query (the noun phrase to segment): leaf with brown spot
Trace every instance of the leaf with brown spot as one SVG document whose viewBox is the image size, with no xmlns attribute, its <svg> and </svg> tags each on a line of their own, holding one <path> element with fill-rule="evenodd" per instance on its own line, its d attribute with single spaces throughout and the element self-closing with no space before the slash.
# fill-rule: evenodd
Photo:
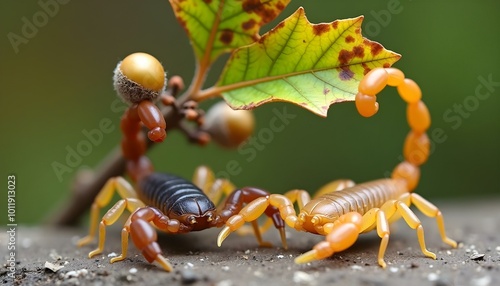
<svg viewBox="0 0 500 286">
<path fill-rule="evenodd" d="M 171 5 L 178 20 L 187 33 L 199 62 L 209 65 L 218 57 L 223 53 L 230 52 L 239 47 L 253 43 L 260 38 L 259 31 L 261 26 L 273 20 L 286 6 L 290 0 L 269 0 L 265 1 L 257 0 L 213 0 L 209 1 L 191 0 L 170 0 Z"/>
<path fill-rule="evenodd" d="M 311 24 L 307 19 L 303 9 L 299 8 L 295 13 L 267 33 L 257 42 L 239 49 L 232 54 L 216 86 L 206 91 L 206 93 L 221 94 L 229 105 L 236 109 L 251 109 L 268 102 L 279 101 L 291 102 L 307 109 L 320 116 L 326 116 L 330 105 L 339 102 L 354 101 L 360 81 L 367 72 L 376 67 L 388 67 L 399 59 L 400 55 L 386 49 L 380 44 L 362 37 L 360 32 L 363 17 L 335 21 L 331 23 Z"/>
</svg>

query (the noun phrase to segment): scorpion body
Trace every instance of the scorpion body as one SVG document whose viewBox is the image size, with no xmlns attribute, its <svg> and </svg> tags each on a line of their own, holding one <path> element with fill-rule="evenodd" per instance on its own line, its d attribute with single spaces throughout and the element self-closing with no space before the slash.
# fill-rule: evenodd
<svg viewBox="0 0 500 286">
<path fill-rule="evenodd" d="M 420 177 L 420 167 L 428 158 L 430 151 L 430 142 L 426 132 L 430 125 L 430 113 L 421 99 L 421 90 L 415 82 L 406 78 L 400 70 L 393 68 L 375 68 L 367 73 L 360 82 L 355 100 L 357 110 L 363 117 L 369 117 L 378 112 L 379 105 L 376 101 L 376 95 L 388 85 L 397 87 L 399 95 L 407 104 L 407 120 L 411 130 L 406 138 L 403 150 L 405 160 L 394 168 L 391 178 L 377 180 L 357 185 L 349 180 L 339 180 L 331 182 L 319 190 L 311 200 L 309 193 L 303 190 L 292 190 L 283 195 L 277 194 L 258 198 L 249 204 L 236 215 L 230 218 L 219 234 L 217 242 L 219 247 L 230 233 L 240 228 L 242 224 L 260 216 L 268 206 L 274 206 L 278 208 L 281 216 L 288 226 L 298 230 L 327 236 L 325 240 L 314 246 L 312 250 L 303 254 L 295 259 L 295 263 L 304 263 L 328 257 L 351 246 L 357 239 L 359 234 L 376 229 L 381 241 L 378 256 L 378 264 L 385 268 L 384 255 L 388 244 L 390 232 L 389 224 L 402 217 L 409 226 L 416 230 L 422 254 L 435 259 L 436 255 L 428 250 L 425 244 L 424 231 L 419 219 L 408 207 L 412 205 L 428 216 L 436 219 L 442 240 L 454 248 L 458 244 L 446 235 L 443 216 L 437 207 L 414 192 Z M 296 213 L 293 203 L 297 203 L 300 213 Z"/>
<path fill-rule="evenodd" d="M 382 205 L 388 201 L 397 199 L 404 194 L 404 189 L 400 182 L 386 179 L 382 179 L 352 186 L 352 187 L 334 192 L 327 193 L 311 200 L 301 208 L 299 219 L 304 222 L 301 227 L 306 231 L 312 233 L 325 234 L 321 226 L 327 223 L 333 223 L 341 216 L 350 212 L 356 212 L 362 215 L 366 214 L 369 210 L 382 207 Z M 310 221 L 321 221 L 315 225 Z"/>
<path fill-rule="evenodd" d="M 196 218 L 197 223 L 192 225 L 192 229 L 186 228 L 178 232 L 184 232 L 202 230 L 213 226 L 217 226 L 216 215 L 216 207 L 204 192 L 192 183 L 185 179 L 171 174 L 159 173 L 152 173 L 141 180 L 137 186 L 139 197 L 145 204 L 156 208 L 171 219 L 176 219 L 183 222 L 185 216 L 192 216 L 190 219 Z"/>
</svg>

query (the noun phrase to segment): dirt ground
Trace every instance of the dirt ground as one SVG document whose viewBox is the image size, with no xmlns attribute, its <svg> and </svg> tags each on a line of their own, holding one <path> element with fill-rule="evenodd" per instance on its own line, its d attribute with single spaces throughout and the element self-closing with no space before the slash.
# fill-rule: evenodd
<svg viewBox="0 0 500 286">
<path fill-rule="evenodd" d="M 62 229 L 58 228 L 18 226 L 16 230 L 16 261 L 14 280 L 9 276 L 8 229 L 3 229 L 0 234 L 0 252 L 4 262 L 0 272 L 0 280 L 3 285 L 209 285 L 225 286 L 246 285 L 423 285 L 443 286 L 448 285 L 470 285 L 477 286 L 500 285 L 500 198 L 490 200 L 437 203 L 444 214 L 448 235 L 460 242 L 458 249 L 452 249 L 440 240 L 435 222 L 416 212 L 424 225 L 428 250 L 436 252 L 438 258 L 434 260 L 424 257 L 420 251 L 415 232 L 399 221 L 394 225 L 385 258 L 388 265 L 386 269 L 379 267 L 376 259 L 380 241 L 375 233 L 362 235 L 353 247 L 328 259 L 303 265 L 294 264 L 293 259 L 321 240 L 321 236 L 287 230 L 289 250 L 281 249 L 277 232 L 271 231 L 265 234 L 265 238 L 276 246 L 269 248 L 260 248 L 252 236 L 231 235 L 219 249 L 216 245 L 217 229 L 183 235 L 159 235 L 159 242 L 167 257 L 174 267 L 174 271 L 169 274 L 153 264 L 149 264 L 131 244 L 126 261 L 110 264 L 109 259 L 120 252 L 120 230 L 116 227 L 109 228 L 104 254 L 88 259 L 86 254 L 94 248 L 95 244 L 79 248 L 75 247 L 75 241 L 87 233 L 86 227 Z"/>
</svg>

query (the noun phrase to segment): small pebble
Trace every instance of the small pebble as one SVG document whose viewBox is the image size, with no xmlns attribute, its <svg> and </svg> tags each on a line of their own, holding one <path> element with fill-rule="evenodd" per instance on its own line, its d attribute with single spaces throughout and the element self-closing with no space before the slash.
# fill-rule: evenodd
<svg viewBox="0 0 500 286">
<path fill-rule="evenodd" d="M 358 265 L 353 265 L 352 264 L 351 269 L 356 270 L 362 270 L 364 269 L 360 266 Z"/>
<path fill-rule="evenodd" d="M 314 277 L 311 275 L 305 272 L 299 271 L 295 271 L 293 277 L 293 281 L 296 283 L 309 283 L 313 281 L 314 281 Z"/>
<path fill-rule="evenodd" d="M 128 271 L 130 272 L 128 273 L 135 274 L 138 272 L 137 268 L 132 268 Z"/>
<path fill-rule="evenodd" d="M 53 272 L 57 272 L 59 270 L 64 267 L 64 266 L 57 264 L 56 264 L 46 261 L 44 265 L 44 268 L 51 270 Z"/>
<path fill-rule="evenodd" d="M 118 255 L 114 252 L 112 252 L 107 255 L 109 259 L 110 256 L 111 257 L 115 257 Z"/>
<path fill-rule="evenodd" d="M 182 284 L 190 284 L 194 283 L 200 279 L 198 277 L 193 271 L 189 270 L 184 270 L 180 272 L 181 276 L 181 280 Z"/>
<path fill-rule="evenodd" d="M 64 278 L 67 279 L 71 278 L 75 278 L 87 275 L 88 274 L 88 270 L 86 269 L 81 269 L 79 270 L 74 271 L 70 271 L 66 273 L 65 272 Z"/>
<path fill-rule="evenodd" d="M 429 273 L 427 277 L 428 280 L 431 281 L 437 281 L 439 279 L 439 275 L 435 273 Z"/>
<path fill-rule="evenodd" d="M 478 254 L 474 254 L 470 256 L 470 259 L 473 260 L 477 261 L 480 260 L 484 260 L 484 258 L 485 254 L 481 254 L 477 253 Z"/>
</svg>

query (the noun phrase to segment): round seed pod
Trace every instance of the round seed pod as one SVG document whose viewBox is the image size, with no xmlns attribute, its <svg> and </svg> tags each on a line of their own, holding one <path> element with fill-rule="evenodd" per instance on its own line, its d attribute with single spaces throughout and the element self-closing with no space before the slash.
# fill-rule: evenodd
<svg viewBox="0 0 500 286">
<path fill-rule="evenodd" d="M 206 113 L 203 124 L 201 128 L 208 133 L 209 133 L 213 140 L 217 142 L 220 145 L 229 148 L 234 148 L 238 146 L 250 137 L 254 130 L 255 120 L 252 112 L 247 110 L 234 110 L 225 103 L 222 100 L 221 102 L 214 104 Z"/>
<path fill-rule="evenodd" d="M 166 74 L 160 62 L 154 57 L 146 53 L 138 52 L 128 56 L 122 61 L 118 63 L 114 71 L 114 78 L 113 76 L 114 87 L 120 97 L 126 102 L 130 104 L 138 103 L 144 100 L 150 100 L 155 101 L 164 90 L 167 82 Z"/>
</svg>

